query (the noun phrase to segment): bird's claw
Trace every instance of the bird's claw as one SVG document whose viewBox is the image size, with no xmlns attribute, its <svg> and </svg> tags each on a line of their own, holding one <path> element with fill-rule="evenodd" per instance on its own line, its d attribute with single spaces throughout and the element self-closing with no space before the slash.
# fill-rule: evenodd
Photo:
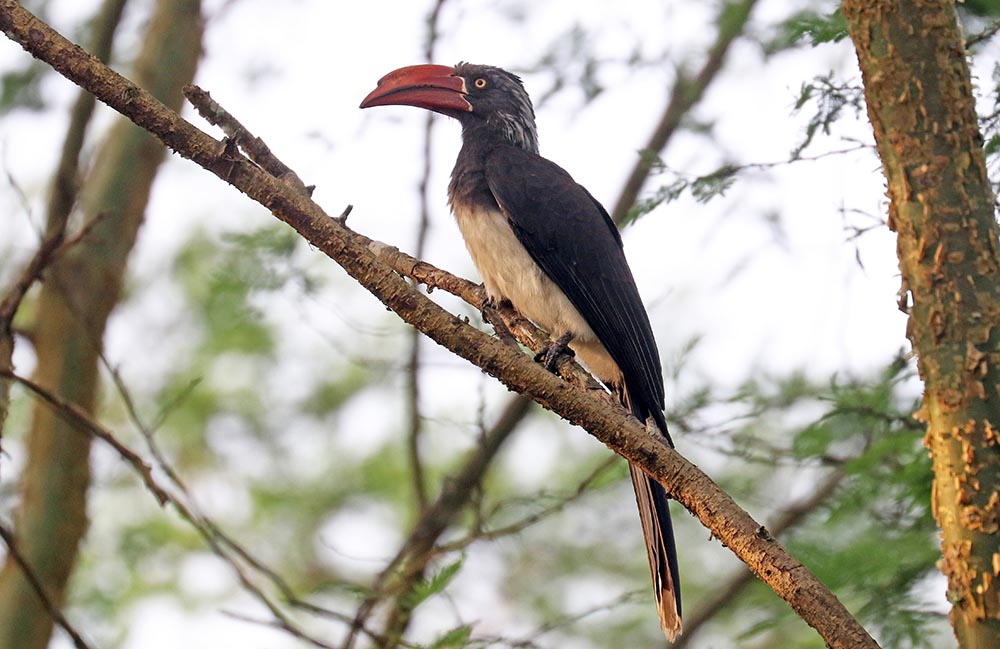
<svg viewBox="0 0 1000 649">
<path fill-rule="evenodd" d="M 488 320 L 487 315 L 488 311 L 499 311 L 502 307 L 511 307 L 511 302 L 505 298 L 499 298 L 495 296 L 486 296 L 479 309 L 484 320 Z"/>
<path fill-rule="evenodd" d="M 499 314 L 499 310 L 505 306 L 510 306 L 510 302 L 505 299 L 499 299 L 494 297 L 488 296 L 483 301 L 480 308 L 482 319 L 493 326 L 499 338 L 506 343 L 516 345 L 517 343 L 515 338 Z"/>
<path fill-rule="evenodd" d="M 572 357 L 576 354 L 568 345 L 572 339 L 572 335 L 567 333 L 554 340 L 550 340 L 534 357 L 535 361 L 542 363 L 549 372 L 556 373 L 557 369 L 557 365 L 560 355 L 565 354 Z"/>
</svg>

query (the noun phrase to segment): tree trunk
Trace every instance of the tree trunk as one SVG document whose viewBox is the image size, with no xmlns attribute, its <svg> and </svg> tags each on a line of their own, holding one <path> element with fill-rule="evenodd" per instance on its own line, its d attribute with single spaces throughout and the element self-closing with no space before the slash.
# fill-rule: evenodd
<svg viewBox="0 0 1000 649">
<path fill-rule="evenodd" d="M 88 411 L 94 412 L 99 371 L 99 354 L 107 318 L 120 297 L 127 257 L 135 241 L 155 173 L 166 151 L 160 142 L 123 118 L 109 130 L 82 195 L 82 209 L 87 219 L 100 219 L 86 238 L 47 270 L 38 305 L 38 313 L 33 330 L 38 364 L 33 380 Z M 28 440 L 28 459 L 22 480 L 23 498 L 16 516 L 19 549 L 51 600 L 61 604 L 86 526 L 86 494 L 90 477 L 89 461 L 90 437 L 57 417 L 40 402 L 34 408 Z M 201 48 L 201 21 L 199 0 L 161 0 L 149 25 L 136 65 L 135 80 L 175 111 L 181 106 L 181 88 L 192 80 Z M 42 649 L 48 645 L 53 625 L 40 600 L 11 560 L 0 571 L 0 649 Z"/>
<path fill-rule="evenodd" d="M 888 185 L 890 228 L 897 232 L 903 300 L 909 292 L 908 336 L 918 356 L 918 367 L 925 386 L 924 401 L 918 416 L 928 424 L 925 442 L 931 453 L 935 477 L 932 499 L 934 513 L 942 532 L 942 570 L 947 577 L 952 624 L 961 647 L 981 649 L 1000 647 L 1000 496 L 1000 282 L 997 226 L 962 37 L 951 0 L 844 0 L 843 7 L 862 71 L 869 114 Z"/>
</svg>

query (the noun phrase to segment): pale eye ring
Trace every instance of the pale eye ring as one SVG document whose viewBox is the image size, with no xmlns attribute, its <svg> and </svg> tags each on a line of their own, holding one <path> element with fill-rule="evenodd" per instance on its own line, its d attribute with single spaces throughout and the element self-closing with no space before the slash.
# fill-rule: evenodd
<svg viewBox="0 0 1000 649">
<path fill-rule="evenodd" d="M 478 89 L 484 89 L 487 85 L 487 81 L 484 77 L 479 77 L 474 80 L 473 85 Z"/>
</svg>

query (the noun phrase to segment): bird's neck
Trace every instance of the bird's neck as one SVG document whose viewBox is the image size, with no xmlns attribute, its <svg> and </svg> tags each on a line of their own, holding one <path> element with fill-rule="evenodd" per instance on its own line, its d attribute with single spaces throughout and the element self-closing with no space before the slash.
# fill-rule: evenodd
<svg viewBox="0 0 1000 649">
<path fill-rule="evenodd" d="M 487 158 L 499 150 L 511 147 L 519 148 L 537 154 L 538 146 L 533 123 L 527 123 L 509 119 L 501 116 L 487 121 L 463 122 L 462 146 L 454 167 L 448 192 L 454 208 L 455 203 L 496 209 L 496 203 L 490 190 L 485 175 L 485 166 Z"/>
<path fill-rule="evenodd" d="M 463 144 L 453 169 L 448 190 L 449 197 L 453 210 L 459 205 L 478 205 L 484 207 L 490 207 L 496 203 L 489 189 L 485 174 L 485 164 L 487 156 L 499 146 L 499 142 L 484 141 L 478 138 L 463 137 Z"/>
<path fill-rule="evenodd" d="M 533 121 L 520 116 L 499 111 L 489 115 L 484 119 L 466 120 L 462 122 L 463 132 L 463 149 L 470 145 L 479 146 L 488 149 L 500 144 L 512 145 L 536 154 L 539 152 L 537 131 Z"/>
</svg>

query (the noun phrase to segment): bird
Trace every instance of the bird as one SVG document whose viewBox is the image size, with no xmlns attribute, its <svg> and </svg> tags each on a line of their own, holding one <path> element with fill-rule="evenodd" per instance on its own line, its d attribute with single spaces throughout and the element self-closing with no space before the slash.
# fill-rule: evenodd
<svg viewBox="0 0 1000 649">
<path fill-rule="evenodd" d="M 533 105 L 520 77 L 499 67 L 462 62 L 454 66 L 423 64 L 403 67 L 385 74 L 360 104 L 361 108 L 395 105 L 423 108 L 458 120 L 462 129 L 462 144 L 448 186 L 448 201 L 473 262 L 484 282 L 488 303 L 508 302 L 552 337 L 542 356 L 550 370 L 561 352 L 571 353 L 589 369 L 653 435 L 660 435 L 673 448 L 665 417 L 665 392 L 659 355 L 650 322 L 625 256 L 620 232 L 603 206 L 563 168 L 540 155 Z M 667 493 L 660 484 L 630 462 L 630 471 L 648 555 L 660 627 L 671 642 L 682 632 L 679 568 Z"/>
</svg>

